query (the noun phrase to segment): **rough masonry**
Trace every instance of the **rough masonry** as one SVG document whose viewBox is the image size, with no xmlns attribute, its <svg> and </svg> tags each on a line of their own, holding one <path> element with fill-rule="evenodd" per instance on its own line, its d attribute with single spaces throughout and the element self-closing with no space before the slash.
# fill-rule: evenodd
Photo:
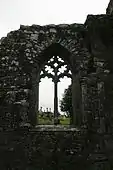
<svg viewBox="0 0 113 170">
<path fill-rule="evenodd" d="M 107 14 L 97 15 L 88 15 L 85 24 L 58 25 L 54 25 L 38 26 L 40 25 L 25 26 L 21 25 L 19 30 L 11 32 L 5 37 L 0 40 L 0 130 L 1 128 L 0 136 L 0 150 L 3 160 L 1 165 L 2 169 L 20 169 L 39 168 L 51 170 L 53 167 L 57 169 L 64 169 L 69 168 L 66 162 L 72 161 L 71 164 L 73 170 L 77 167 L 79 169 L 83 169 L 81 162 L 89 169 L 110 170 L 113 168 L 113 146 L 113 140 L 112 136 L 113 130 L 113 82 L 113 27 L 112 4 L 112 0 L 107 7 Z M 78 134 L 76 128 L 71 134 L 71 129 L 69 134 L 65 131 L 56 133 L 54 130 L 54 132 L 48 131 L 46 135 L 43 129 L 41 130 L 42 136 L 40 136 L 40 130 L 38 127 L 38 133 L 36 126 L 38 120 L 36 119 L 39 99 L 38 100 L 38 95 L 40 76 L 41 71 L 44 67 L 44 65 L 54 56 L 59 56 L 63 59 L 70 69 L 72 74 L 72 103 L 73 109 L 72 120 L 72 124 L 79 129 Z M 45 152 L 39 149 L 46 148 L 47 150 L 47 155 L 45 159 L 46 161 L 49 153 L 50 153 L 48 160 L 49 164 L 42 159 L 39 155 Z M 68 149 L 68 143 L 71 139 L 74 140 L 75 146 L 72 141 L 69 147 L 72 147 L 72 151 Z M 65 164 L 58 159 L 60 154 L 65 156 L 63 157 Z M 22 150 L 24 162 L 21 161 L 21 154 L 18 149 Z M 66 141 L 63 144 L 67 148 L 63 148 L 62 145 L 62 141 Z M 26 124 L 30 125 L 25 130 L 24 128 Z M 52 148 L 50 148 L 50 143 L 53 142 Z M 53 164 L 51 164 L 51 158 L 53 158 Z M 59 167 L 55 166 L 59 161 Z M 45 142 L 44 141 L 45 135 L 47 138 Z M 9 159 L 12 155 L 14 159 Z M 81 137 L 79 139 L 75 138 L 79 136 Z M 38 165 L 36 160 L 39 160 Z M 55 150 L 55 156 L 53 153 Z M 42 142 L 44 146 L 41 145 Z"/>
</svg>

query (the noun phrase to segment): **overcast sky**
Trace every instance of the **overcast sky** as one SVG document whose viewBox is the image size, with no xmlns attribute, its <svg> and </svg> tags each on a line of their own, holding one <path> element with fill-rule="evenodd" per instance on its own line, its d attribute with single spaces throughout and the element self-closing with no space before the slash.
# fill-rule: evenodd
<svg viewBox="0 0 113 170">
<path fill-rule="evenodd" d="M 7 35 L 7 33 L 13 30 L 19 29 L 20 25 L 20 24 L 25 25 L 30 25 L 35 24 L 39 25 L 54 24 L 58 24 L 65 23 L 69 24 L 74 23 L 84 23 L 88 14 L 105 14 L 107 6 L 108 6 L 109 0 L 0 0 L 0 37 L 3 37 Z M 40 87 L 40 105 L 46 108 L 47 107 L 52 107 L 53 109 L 53 87 L 51 82 L 47 80 L 43 80 Z M 59 85 L 59 98 L 61 98 L 61 94 L 62 94 L 64 89 L 68 87 L 68 84 L 70 84 L 70 80 L 64 80 Z M 46 90 L 46 94 L 44 94 L 45 92 Z"/>
</svg>

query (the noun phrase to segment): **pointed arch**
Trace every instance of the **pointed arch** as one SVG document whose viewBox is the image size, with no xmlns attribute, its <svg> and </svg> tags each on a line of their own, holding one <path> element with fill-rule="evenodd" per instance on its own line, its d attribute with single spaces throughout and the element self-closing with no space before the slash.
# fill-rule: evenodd
<svg viewBox="0 0 113 170">
<path fill-rule="evenodd" d="M 12 116 L 16 113 L 15 108 L 19 108 L 21 115 L 27 113 L 26 118 L 23 122 L 29 122 L 33 125 L 37 124 L 36 123 L 36 113 L 38 102 L 38 86 L 39 82 L 40 72 L 44 64 L 50 59 L 52 55 L 59 55 L 70 67 L 71 72 L 73 77 L 76 77 L 76 75 L 80 71 L 81 63 L 83 63 L 84 57 L 84 49 L 80 48 L 82 47 L 81 41 L 82 42 L 81 30 L 83 29 L 83 25 L 77 24 L 70 25 L 59 25 L 39 26 L 35 25 L 29 26 L 21 26 L 19 30 L 11 32 L 6 37 L 1 40 L 0 49 L 0 56 L 2 76 L 1 87 L 2 89 L 6 89 L 5 93 L 6 99 L 8 93 L 12 94 L 14 95 L 9 95 L 8 101 L 5 100 L 3 108 L 1 111 L 4 110 L 5 107 L 10 108 L 10 112 Z M 13 122 L 13 117 L 12 120 Z"/>
</svg>

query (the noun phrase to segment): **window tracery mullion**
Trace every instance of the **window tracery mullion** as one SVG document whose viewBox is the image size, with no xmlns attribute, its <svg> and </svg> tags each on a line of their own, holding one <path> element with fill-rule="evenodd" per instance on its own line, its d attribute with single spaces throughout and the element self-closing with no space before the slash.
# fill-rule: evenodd
<svg viewBox="0 0 113 170">
<path fill-rule="evenodd" d="M 67 73 L 62 73 L 58 75 L 58 79 L 60 80 L 60 78 L 64 78 L 64 76 L 69 77 L 67 78 L 72 78 L 71 74 Z"/>
<path fill-rule="evenodd" d="M 49 77 L 47 78 L 52 78 L 53 81 L 54 77 L 51 73 L 46 72 L 46 73 L 40 75 L 40 79 L 42 78 Z"/>
<path fill-rule="evenodd" d="M 58 63 L 58 68 L 62 68 L 60 67 L 67 65 L 64 63 L 60 63 L 59 65 Z"/>
<path fill-rule="evenodd" d="M 69 73 L 70 69 L 69 65 L 68 65 L 58 56 L 55 57 L 54 55 L 46 64 L 42 69 L 42 72 L 44 73 L 40 74 L 40 79 L 45 77 L 52 78 L 52 81 L 55 83 L 59 82 L 61 77 L 62 78 L 65 76 L 69 78 L 72 78 L 71 73 Z M 62 73 L 60 69 L 63 69 L 63 65 L 65 67 L 65 71 L 64 69 Z M 49 73 L 49 69 L 48 71 L 49 68 L 52 72 L 53 73 Z"/>
</svg>

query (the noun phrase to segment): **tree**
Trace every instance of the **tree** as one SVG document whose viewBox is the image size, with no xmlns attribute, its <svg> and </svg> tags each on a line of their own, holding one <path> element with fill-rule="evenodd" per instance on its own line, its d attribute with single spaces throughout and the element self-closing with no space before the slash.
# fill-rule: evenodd
<svg viewBox="0 0 113 170">
<path fill-rule="evenodd" d="M 60 102 L 60 108 L 62 112 L 66 112 L 66 113 L 69 118 L 71 114 L 72 116 L 72 85 L 69 85 L 67 89 L 65 89 L 62 100 Z"/>
</svg>

